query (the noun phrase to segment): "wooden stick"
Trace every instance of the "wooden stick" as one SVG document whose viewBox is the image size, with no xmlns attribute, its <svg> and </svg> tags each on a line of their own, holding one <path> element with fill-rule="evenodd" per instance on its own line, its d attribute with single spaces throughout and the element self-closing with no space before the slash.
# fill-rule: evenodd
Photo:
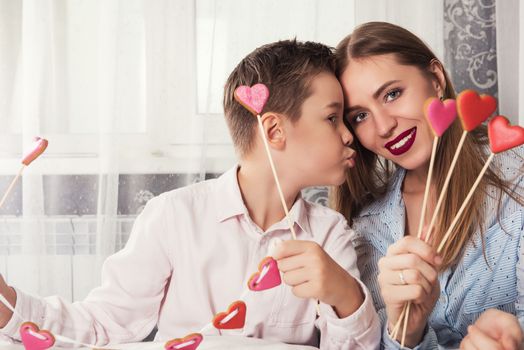
<svg viewBox="0 0 524 350">
<path fill-rule="evenodd" d="M 25 168 L 25 165 L 23 165 L 20 169 L 18 173 L 12 181 L 0 201 L 0 208 L 2 207 L 8 196 L 10 192 L 11 192 L 18 180 L 21 176 Z"/>
<path fill-rule="evenodd" d="M 406 314 L 404 319 L 403 330 L 401 341 L 401 349 L 404 348 L 405 344 L 406 333 L 407 331 L 407 326 L 409 318 L 409 314 L 411 305 L 411 303 L 410 301 L 407 305 Z"/>
<path fill-rule="evenodd" d="M 432 175 L 438 142 L 439 138 L 436 135 L 433 140 L 433 144 L 432 149 L 428 173 L 426 181 L 425 189 L 419 223 L 418 229 L 417 236 L 420 240 L 422 233 L 422 231 L 425 219 L 426 212 L 428 199 L 431 186 Z M 404 322 L 402 335 L 401 342 L 401 347 L 403 348 L 405 343 L 405 339 L 411 304 L 411 301 L 407 303 L 407 307 Z"/>
<path fill-rule="evenodd" d="M 475 182 L 471 188 L 468 194 L 452 222 L 440 244 L 437 249 L 437 253 L 441 252 L 453 230 L 458 222 L 462 214 L 470 200 L 475 190 L 478 186 L 483 176 L 487 170 L 489 166 L 495 155 L 495 153 L 491 153 L 484 166 L 478 176 Z"/>
<path fill-rule="evenodd" d="M 405 303 L 403 307 L 403 309 L 393 329 L 391 333 L 391 337 L 394 339 L 396 339 L 399 330 L 402 323 L 402 321 L 404 318 L 405 313 L 407 309 L 407 303 Z"/>
<path fill-rule="evenodd" d="M 421 238 L 422 231 L 424 222 L 428 198 L 431 185 L 432 174 L 433 170 L 435 157 L 436 153 L 436 149 L 438 144 L 438 137 L 434 137 L 432 150 L 427 178 L 425 188 L 425 192 L 424 194 L 422 208 L 419 223 L 417 237 Z"/>
<path fill-rule="evenodd" d="M 429 242 L 433 227 L 435 223 L 446 192 L 450 182 L 451 177 L 458 159 L 464 142 L 467 135 L 468 131 L 464 130 L 453 159 L 447 174 L 443 187 L 441 191 L 432 217 L 428 228 L 427 235 L 425 241 Z"/>
<path fill-rule="evenodd" d="M 261 116 L 257 115 L 258 124 L 263 140 L 265 148 L 270 164 L 275 182 L 276 182 L 277 188 L 281 201 L 288 223 L 293 239 L 296 240 L 296 234 L 293 223 L 290 217 L 286 202 L 283 194 L 279 180 L 274 163 L 269 147 L 268 142 L 266 138 L 265 131 L 262 122 Z"/>
</svg>

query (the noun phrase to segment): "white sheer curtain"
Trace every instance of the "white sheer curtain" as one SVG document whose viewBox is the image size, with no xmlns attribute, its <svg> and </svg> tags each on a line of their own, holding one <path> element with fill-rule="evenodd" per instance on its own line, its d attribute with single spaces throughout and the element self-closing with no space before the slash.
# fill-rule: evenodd
<svg viewBox="0 0 524 350">
<path fill-rule="evenodd" d="M 524 126 L 524 6 L 521 1 L 517 0 L 496 1 L 497 29 L 497 53 L 499 102 L 499 113 L 507 116 L 514 123 L 518 123 Z"/>
<path fill-rule="evenodd" d="M 296 37 L 301 40 L 316 40 L 334 46 L 359 23 L 371 20 L 385 20 L 405 26 L 420 35 L 443 57 L 442 1 L 438 0 L 425 1 L 303 0 L 276 1 L 230 0 L 0 0 L 0 195 L 18 170 L 22 152 L 29 147 L 33 136 L 40 135 L 49 139 L 50 145 L 46 153 L 26 170 L 22 181 L 5 208 L 0 209 L 0 270 L 10 283 L 30 292 L 42 295 L 59 294 L 69 299 L 82 299 L 99 280 L 100 262 L 124 243 L 135 213 L 121 213 L 120 208 L 125 198 L 122 176 L 166 174 L 197 174 L 183 179 L 178 185 L 204 179 L 206 174 L 219 174 L 235 163 L 235 156 L 221 112 L 222 87 L 227 75 L 240 59 L 259 45 L 280 39 Z M 73 203 L 81 209 L 72 210 L 64 203 Z M 90 184 L 87 188 L 74 187 L 83 181 Z"/>
</svg>

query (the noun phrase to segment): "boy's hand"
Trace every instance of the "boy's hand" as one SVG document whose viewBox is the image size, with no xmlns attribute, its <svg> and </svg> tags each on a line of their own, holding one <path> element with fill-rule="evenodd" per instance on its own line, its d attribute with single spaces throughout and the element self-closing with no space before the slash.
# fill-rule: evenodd
<svg viewBox="0 0 524 350">
<path fill-rule="evenodd" d="M 520 325 L 517 319 L 514 315 L 495 309 L 489 309 L 483 313 L 473 325 L 468 328 L 468 335 L 462 340 L 460 349 L 471 350 L 482 349 L 505 350 L 516 350 L 523 349 L 523 333 Z"/>
<path fill-rule="evenodd" d="M 311 241 L 290 240 L 279 243 L 275 250 L 274 257 L 278 262 L 278 266 L 283 275 L 283 279 L 286 284 L 292 287 L 292 293 L 298 297 L 318 299 L 324 303 L 333 306 L 339 317 L 344 318 L 355 312 L 363 302 L 364 296 L 357 281 L 345 270 L 339 265 L 316 243 Z"/>
<path fill-rule="evenodd" d="M 15 290 L 7 285 L 2 275 L 0 273 L 0 292 L 9 302 L 14 307 L 16 303 L 16 294 Z M 12 317 L 12 312 L 0 301 L 0 328 L 4 328 Z"/>
</svg>

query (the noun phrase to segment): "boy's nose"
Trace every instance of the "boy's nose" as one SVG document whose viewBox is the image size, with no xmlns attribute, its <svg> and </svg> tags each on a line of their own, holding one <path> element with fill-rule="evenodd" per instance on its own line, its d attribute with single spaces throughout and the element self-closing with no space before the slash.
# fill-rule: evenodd
<svg viewBox="0 0 524 350">
<path fill-rule="evenodd" d="M 352 144 L 353 140 L 353 135 L 350 131 L 346 126 L 345 124 L 342 124 L 341 128 L 342 130 L 341 129 L 342 136 L 341 134 L 342 140 L 344 145 L 348 146 Z"/>
</svg>

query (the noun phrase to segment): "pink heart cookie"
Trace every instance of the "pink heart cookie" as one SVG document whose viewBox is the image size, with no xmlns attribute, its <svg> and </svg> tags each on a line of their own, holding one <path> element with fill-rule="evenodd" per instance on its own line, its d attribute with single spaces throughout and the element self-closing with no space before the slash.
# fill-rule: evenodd
<svg viewBox="0 0 524 350">
<path fill-rule="evenodd" d="M 40 330 L 38 326 L 31 322 L 24 322 L 20 327 L 19 331 L 21 338 L 23 344 L 26 350 L 43 350 L 51 348 L 55 344 L 55 339 L 53 335 L 48 331 L 44 330 Z"/>
<path fill-rule="evenodd" d="M 48 145 L 48 141 L 45 139 L 38 137 L 36 137 L 32 149 L 23 156 L 22 163 L 26 166 L 27 166 L 34 160 L 44 152 Z"/>
<path fill-rule="evenodd" d="M 425 115 L 428 120 L 431 127 L 435 135 L 439 137 L 443 135 L 445 131 L 449 128 L 456 118 L 457 116 L 456 103 L 454 99 L 448 99 L 442 102 L 437 98 L 431 98 L 426 101 L 424 111 L 425 111 Z"/>
<path fill-rule="evenodd" d="M 164 346 L 165 350 L 194 350 L 198 348 L 204 337 L 199 333 L 192 333 L 183 338 L 179 338 L 168 341 Z"/>
<path fill-rule="evenodd" d="M 247 86 L 240 86 L 235 89 L 234 96 L 236 100 L 253 114 L 258 116 L 262 111 L 269 97 L 269 91 L 266 85 L 259 83 L 251 87 Z"/>
<path fill-rule="evenodd" d="M 259 267 L 259 271 L 253 274 L 250 278 L 248 282 L 248 289 L 255 291 L 260 291 L 270 289 L 275 287 L 281 284 L 281 278 L 277 263 L 272 257 L 266 257 L 260 262 Z"/>
</svg>

